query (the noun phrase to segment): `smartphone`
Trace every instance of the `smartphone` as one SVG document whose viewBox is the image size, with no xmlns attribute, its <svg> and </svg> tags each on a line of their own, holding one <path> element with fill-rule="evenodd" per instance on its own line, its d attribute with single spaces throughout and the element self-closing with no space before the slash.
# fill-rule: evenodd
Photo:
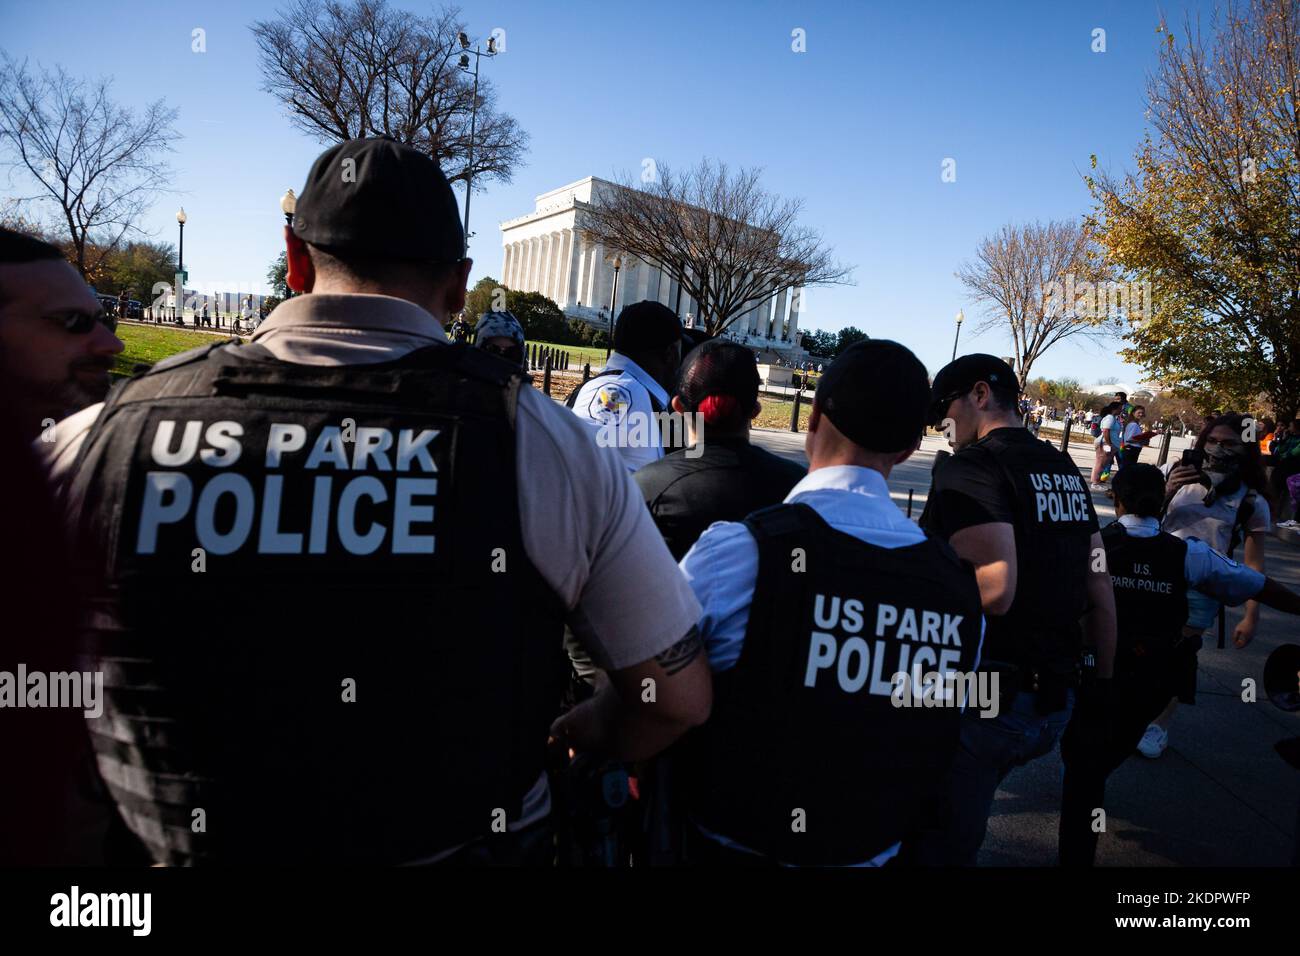
<svg viewBox="0 0 1300 956">
<path fill-rule="evenodd" d="M 1184 450 L 1180 462 L 1183 465 L 1189 465 L 1199 470 L 1203 468 L 1205 460 L 1205 452 L 1201 449 L 1192 448 Z"/>
</svg>

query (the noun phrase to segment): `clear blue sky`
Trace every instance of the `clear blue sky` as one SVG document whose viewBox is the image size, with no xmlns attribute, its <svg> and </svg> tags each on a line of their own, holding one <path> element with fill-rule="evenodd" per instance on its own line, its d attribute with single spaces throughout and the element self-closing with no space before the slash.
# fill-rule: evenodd
<svg viewBox="0 0 1300 956">
<path fill-rule="evenodd" d="M 1125 0 L 1083 3 L 969 2 L 614 2 L 509 0 L 461 7 L 472 35 L 506 29 L 507 53 L 485 64 L 505 109 L 532 135 L 531 150 L 511 182 L 476 190 L 472 208 L 474 277 L 501 274 L 500 221 L 532 211 L 535 195 L 580 178 L 640 171 L 643 158 L 685 166 L 704 156 L 764 167 L 767 188 L 806 200 L 805 218 L 855 271 L 855 286 L 809 291 L 802 326 L 834 330 L 850 324 L 910 345 L 933 372 L 949 359 L 956 310 L 967 309 L 961 349 L 1007 353 L 1005 333 L 970 334 L 978 311 L 952 274 L 982 237 L 1006 222 L 1078 216 L 1091 205 L 1081 177 L 1093 152 L 1112 170 L 1127 168 L 1144 129 L 1143 88 L 1155 56 L 1160 9 L 1174 27 L 1189 9 L 1207 21 L 1211 4 Z M 0 49 L 85 75 L 112 75 L 119 101 L 139 105 L 161 95 L 180 110 L 173 196 L 161 196 L 144 225 L 152 235 L 175 241 L 177 205 L 187 210 L 185 260 L 193 282 L 223 281 L 259 289 L 282 243 L 278 196 L 301 185 L 320 144 L 293 130 L 261 83 L 249 24 L 274 10 L 268 2 L 0 2 Z M 1108 347 L 1066 342 L 1047 354 L 1033 373 L 1092 382 L 1102 377 L 1139 378 Z M 191 52 L 191 30 L 206 30 L 207 53 Z M 791 30 L 806 30 L 807 53 L 791 52 Z M 956 159 L 957 182 L 941 183 L 941 162 Z M 1092 53 L 1092 30 L 1106 30 L 1106 53 Z M 0 177 L 0 196 L 17 192 Z M 431 6 L 404 2 L 400 6 L 423 12 Z"/>
</svg>

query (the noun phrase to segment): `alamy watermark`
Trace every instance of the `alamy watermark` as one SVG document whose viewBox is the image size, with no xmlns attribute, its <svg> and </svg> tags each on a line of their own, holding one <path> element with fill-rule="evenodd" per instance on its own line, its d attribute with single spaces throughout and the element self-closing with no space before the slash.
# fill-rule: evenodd
<svg viewBox="0 0 1300 956">
<path fill-rule="evenodd" d="M 99 718 L 103 712 L 103 672 L 59 672 L 29 671 L 24 663 L 18 663 L 16 672 L 0 671 L 0 708 L 62 708 L 81 709 L 86 718 Z"/>
<path fill-rule="evenodd" d="M 1044 311 L 1046 315 L 1072 314 L 1089 319 L 1126 319 L 1132 321 L 1146 321 L 1152 318 L 1152 297 L 1150 281 L 1117 282 L 1112 280 L 1103 282 L 1078 281 L 1073 274 L 1067 274 L 1063 280 L 1054 280 L 1043 285 Z"/>
<path fill-rule="evenodd" d="M 653 447 L 684 448 L 685 458 L 698 458 L 703 454 L 704 418 L 702 413 L 685 414 L 674 411 L 648 413 L 639 411 L 628 411 L 623 414 L 610 417 L 600 425 L 596 435 L 597 444 L 601 447 L 626 448 L 648 448 Z"/>
</svg>

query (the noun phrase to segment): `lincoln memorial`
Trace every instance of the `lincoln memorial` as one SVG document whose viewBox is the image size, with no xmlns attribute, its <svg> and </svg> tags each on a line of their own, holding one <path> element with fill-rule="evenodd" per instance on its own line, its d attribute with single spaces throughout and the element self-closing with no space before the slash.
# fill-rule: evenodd
<svg viewBox="0 0 1300 956">
<path fill-rule="evenodd" d="M 610 304 L 614 275 L 614 252 L 582 238 L 584 213 L 608 190 L 624 188 L 605 180 L 590 177 L 537 196 L 534 211 L 500 224 L 504 254 L 501 281 L 508 289 L 537 292 L 554 301 L 567 316 L 604 327 L 610 322 Z M 789 361 L 801 361 L 807 356 L 800 346 L 799 315 L 792 306 L 800 297 L 783 292 L 769 298 L 735 319 L 722 335 L 760 350 L 768 351 Z M 651 298 L 675 310 L 688 326 L 693 325 L 697 305 L 674 279 L 654 266 L 622 254 L 613 316 L 626 304 Z"/>
</svg>

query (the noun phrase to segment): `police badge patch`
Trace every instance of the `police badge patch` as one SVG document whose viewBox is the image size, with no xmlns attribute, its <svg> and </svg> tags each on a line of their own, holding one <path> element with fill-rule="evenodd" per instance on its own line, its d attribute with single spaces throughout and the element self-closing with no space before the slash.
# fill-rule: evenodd
<svg viewBox="0 0 1300 956">
<path fill-rule="evenodd" d="M 589 404 L 588 413 L 591 419 L 606 425 L 620 425 L 625 421 L 631 404 L 631 394 L 624 386 L 616 384 L 606 384 L 597 389 Z"/>
</svg>

